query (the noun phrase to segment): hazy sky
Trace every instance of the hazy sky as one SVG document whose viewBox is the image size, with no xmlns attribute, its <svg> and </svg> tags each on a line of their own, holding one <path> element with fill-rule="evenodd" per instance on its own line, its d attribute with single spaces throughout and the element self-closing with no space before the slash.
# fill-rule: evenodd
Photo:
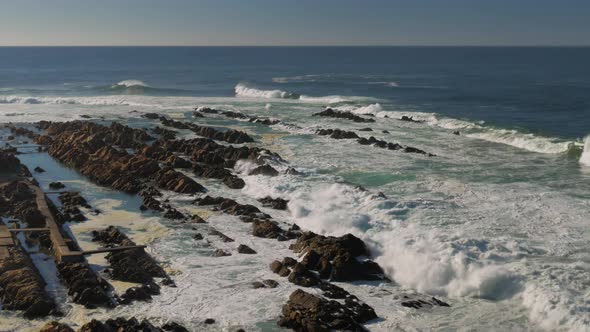
<svg viewBox="0 0 590 332">
<path fill-rule="evenodd" d="M 590 45 L 590 0 L 192 0 L 0 0 L 0 45 Z"/>
</svg>

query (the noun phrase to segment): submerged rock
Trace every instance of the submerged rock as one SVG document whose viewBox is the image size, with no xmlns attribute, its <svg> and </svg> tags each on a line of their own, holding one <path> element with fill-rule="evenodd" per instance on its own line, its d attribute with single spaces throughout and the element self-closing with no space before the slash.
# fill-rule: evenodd
<svg viewBox="0 0 590 332">
<path fill-rule="evenodd" d="M 268 207 L 279 210 L 285 210 L 287 209 L 287 205 L 289 201 L 281 198 L 273 198 L 269 196 L 265 197 L 257 200 L 262 203 L 263 203 L 263 206 Z"/>
</svg>

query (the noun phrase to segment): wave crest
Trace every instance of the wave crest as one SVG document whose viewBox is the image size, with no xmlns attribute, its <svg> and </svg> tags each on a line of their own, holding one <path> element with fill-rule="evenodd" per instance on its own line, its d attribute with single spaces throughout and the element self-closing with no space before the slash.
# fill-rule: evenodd
<svg viewBox="0 0 590 332">
<path fill-rule="evenodd" d="M 293 93 L 281 90 L 275 89 L 277 90 L 265 90 L 247 87 L 246 85 L 240 83 L 236 85 L 234 89 L 236 96 L 249 97 L 259 98 L 274 99 L 299 99 L 300 95 Z"/>
<path fill-rule="evenodd" d="M 113 88 L 123 87 L 127 88 L 134 87 L 148 87 L 150 86 L 140 80 L 136 80 L 133 79 L 129 80 L 124 80 L 117 83 L 111 86 Z"/>
</svg>

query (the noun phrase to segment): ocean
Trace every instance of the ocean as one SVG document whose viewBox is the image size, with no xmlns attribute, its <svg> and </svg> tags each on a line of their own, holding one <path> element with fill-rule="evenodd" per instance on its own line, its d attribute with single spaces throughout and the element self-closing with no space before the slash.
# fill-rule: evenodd
<svg viewBox="0 0 590 332">
<path fill-rule="evenodd" d="M 364 240 L 392 282 L 338 283 L 374 308 L 380 318 L 365 325 L 370 331 L 521 331 L 590 331 L 590 151 L 590 140 L 584 140 L 590 129 L 590 48 L 562 47 L 29 47 L 0 47 L 0 123 L 79 120 L 88 117 L 99 122 L 119 121 L 135 128 L 151 125 L 141 114 L 152 111 L 179 120 L 244 131 L 254 136 L 257 144 L 282 155 L 286 166 L 297 168 L 304 176 L 246 176 L 249 165 L 238 165 L 235 170 L 247 184 L 242 190 L 232 190 L 211 179 L 194 178 L 216 195 L 233 198 L 240 202 L 258 204 L 256 199 L 269 195 L 289 199 L 289 210 L 269 212 L 278 219 L 324 235 L 353 234 Z M 48 283 L 47 290 L 64 301 L 65 320 L 75 325 L 90 318 L 132 315 L 162 320 L 172 319 L 197 329 L 196 318 L 214 317 L 223 330 L 280 331 L 275 322 L 294 287 L 283 278 L 275 290 L 258 290 L 248 287 L 254 278 L 277 278 L 267 267 L 271 260 L 293 255 L 286 243 L 252 238 L 248 226 L 233 221 L 236 217 L 204 211 L 212 225 L 259 252 L 253 257 L 211 257 L 210 250 L 192 239 L 190 231 L 158 216 L 139 212 L 141 199 L 100 187 L 45 154 L 30 153 L 18 156 L 30 168 L 40 165 L 48 172 L 34 175 L 44 188 L 57 179 L 82 192 L 90 203 L 105 212 L 84 223 L 68 225 L 83 246 L 91 246 L 89 231 L 105 225 L 121 225 L 136 242 L 148 244 L 148 251 L 174 271 L 178 289 L 163 290 L 150 304 L 138 303 L 109 311 L 86 310 L 65 301 L 64 290 L 55 275 L 55 267 L 41 254 L 32 254 Z M 416 147 L 436 155 L 432 157 L 381 149 L 315 135 L 317 128 L 359 129 L 371 127 L 372 131 L 357 134 Z M 203 106 L 280 119 L 282 123 L 270 126 L 216 116 L 192 117 L 193 108 Z M 436 296 L 450 303 L 452 307 L 420 310 L 398 306 L 399 294 L 416 292 Z M 311 115 L 327 108 L 375 117 L 375 123 L 360 123 Z M 41 322 L 26 321 L 11 313 L 1 312 L 0 327 L 37 330 Z M 171 202 L 195 210 L 184 195 L 170 195 Z M 93 259 L 98 270 L 106 265 L 103 257 Z M 400 121 L 401 116 L 410 116 L 418 122 Z"/>
</svg>

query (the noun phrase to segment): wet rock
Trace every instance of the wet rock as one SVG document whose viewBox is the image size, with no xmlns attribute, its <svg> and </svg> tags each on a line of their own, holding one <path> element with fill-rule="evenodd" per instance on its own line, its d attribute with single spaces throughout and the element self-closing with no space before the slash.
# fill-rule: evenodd
<svg viewBox="0 0 590 332">
<path fill-rule="evenodd" d="M 203 187 L 184 175 L 169 168 L 160 169 L 157 161 L 140 154 L 130 155 L 125 149 L 131 148 L 143 149 L 146 141 L 154 139 L 143 130 L 135 129 L 113 122 L 110 127 L 83 121 L 72 121 L 74 122 L 57 123 L 39 122 L 40 128 L 45 130 L 45 135 L 38 137 L 35 141 L 48 147 L 48 153 L 57 160 L 76 169 L 96 183 L 130 193 L 138 193 L 146 181 L 153 180 L 162 188 L 182 193 L 193 194 L 200 191 L 205 191 Z"/>
<path fill-rule="evenodd" d="M 152 295 L 160 295 L 160 287 L 154 283 L 148 283 L 143 285 L 127 289 L 123 295 L 121 295 L 119 302 L 121 304 L 129 304 L 135 301 L 141 301 L 143 302 L 152 300 Z"/>
<path fill-rule="evenodd" d="M 111 298 L 108 294 L 110 287 L 107 282 L 96 274 L 87 263 L 74 263 L 62 262 L 57 264 L 58 273 L 65 285 L 68 286 L 68 293 L 74 302 L 82 305 L 87 308 L 106 307 L 106 308 L 113 307 L 113 302 Z"/>
<path fill-rule="evenodd" d="M 198 215 L 196 215 L 196 214 L 192 216 L 191 221 L 195 223 L 201 224 L 206 223 L 206 221 Z"/>
<path fill-rule="evenodd" d="M 283 266 L 283 265 L 280 261 L 276 260 L 270 264 L 270 268 L 272 272 L 277 273 L 280 271 Z"/>
<path fill-rule="evenodd" d="M 351 234 L 347 234 L 340 237 L 327 237 L 310 232 L 304 232 L 290 248 L 296 252 L 306 254 L 301 263 L 313 270 L 319 271 L 321 276 L 325 276 L 326 270 L 330 271 L 330 279 L 336 281 L 373 280 L 379 280 L 383 279 L 383 271 L 378 264 L 369 259 L 359 261 L 359 257 L 371 257 L 370 253 L 363 241 Z"/>
<path fill-rule="evenodd" d="M 386 134 L 391 133 L 387 130 L 382 130 L 382 133 L 388 133 Z"/>
<path fill-rule="evenodd" d="M 169 208 L 168 208 L 163 216 L 165 218 L 173 220 L 179 220 L 186 219 L 186 216 L 176 209 L 171 207 Z"/>
<path fill-rule="evenodd" d="M 366 128 L 357 129 L 360 131 L 373 131 L 373 129 L 368 127 Z"/>
<path fill-rule="evenodd" d="M 219 140 L 224 141 L 231 143 L 240 143 L 253 142 L 254 140 L 247 134 L 243 132 L 235 130 L 229 130 L 222 132 L 215 129 L 211 127 L 201 126 L 188 122 L 182 122 L 170 119 L 159 118 L 163 125 L 180 129 L 187 129 L 192 131 L 198 135 L 204 137 L 215 140 Z"/>
<path fill-rule="evenodd" d="M 44 169 L 38 166 L 34 168 L 34 171 L 38 173 L 44 173 L 45 171 Z"/>
<path fill-rule="evenodd" d="M 126 250 L 108 253 L 105 257 L 111 266 L 110 274 L 113 279 L 130 282 L 143 283 L 152 283 L 154 277 L 161 278 L 167 278 L 168 276 L 164 270 L 160 266 L 143 248 L 136 248 Z M 135 246 L 136 244 L 114 226 L 110 226 L 105 229 L 100 231 L 93 231 L 93 241 L 97 241 L 109 246 Z"/>
<path fill-rule="evenodd" d="M 205 319 L 204 323 L 210 325 L 210 324 L 214 324 L 215 322 L 215 320 L 211 318 L 206 318 L 208 319 Z"/>
<path fill-rule="evenodd" d="M 241 189 L 245 187 L 245 181 L 240 178 L 234 175 L 230 175 L 223 178 L 223 183 L 226 184 L 229 188 L 234 189 Z"/>
<path fill-rule="evenodd" d="M 423 120 L 415 120 L 414 121 L 413 116 L 407 117 L 409 116 L 403 116 L 399 119 L 402 121 L 418 123 L 422 123 L 426 121 Z"/>
<path fill-rule="evenodd" d="M 297 264 L 298 263 L 297 260 L 291 257 L 284 257 L 282 263 L 284 266 L 291 267 Z"/>
<path fill-rule="evenodd" d="M 359 324 L 367 321 L 366 317 L 360 317 L 339 302 L 327 300 L 318 296 L 307 293 L 299 288 L 290 295 L 289 300 L 282 308 L 282 315 L 278 323 L 279 326 L 292 329 L 296 331 L 328 331 L 335 330 L 358 331 L 366 330 Z"/>
<path fill-rule="evenodd" d="M 15 173 L 19 171 L 21 167 L 21 164 L 19 159 L 13 153 L 2 150 L 0 150 L 0 173 Z"/>
<path fill-rule="evenodd" d="M 214 257 L 220 257 L 231 256 L 231 253 L 230 253 L 226 251 L 221 249 L 217 249 L 214 253 Z"/>
<path fill-rule="evenodd" d="M 257 200 L 262 203 L 264 207 L 268 207 L 279 210 L 285 210 L 287 209 L 287 205 L 289 201 L 284 199 L 278 198 L 273 199 L 272 197 L 268 196 L 265 197 Z"/>
<path fill-rule="evenodd" d="M 198 112 L 209 114 L 217 114 L 223 111 L 218 110 L 216 109 L 214 109 L 207 107 L 199 107 L 195 109 Z"/>
<path fill-rule="evenodd" d="M 351 131 L 346 131 L 338 129 L 321 129 L 317 131 L 316 130 L 316 134 L 323 136 L 329 135 L 331 137 L 329 138 L 338 139 L 356 139 L 360 137 L 355 133 Z"/>
<path fill-rule="evenodd" d="M 256 168 L 251 171 L 250 171 L 249 175 L 259 175 L 272 176 L 276 176 L 280 173 L 270 165 L 264 165 Z"/>
<path fill-rule="evenodd" d="M 4 257 L 0 259 L 0 297 L 2 300 L 2 309 L 7 310 L 16 310 L 23 311 L 24 317 L 31 319 L 47 316 L 57 307 L 45 291 L 45 285 L 36 268 L 27 255 L 18 247 L 13 247 L 8 249 L 9 256 Z"/>
<path fill-rule="evenodd" d="M 253 222 L 253 228 L 252 235 L 257 237 L 268 238 L 276 238 L 284 233 L 282 229 L 278 226 L 276 222 L 271 220 L 261 219 Z"/>
<path fill-rule="evenodd" d="M 309 270 L 301 263 L 297 263 L 291 270 L 288 278 L 289 282 L 299 286 L 307 287 L 311 287 L 320 284 L 320 280 L 314 273 Z"/>
<path fill-rule="evenodd" d="M 459 136 L 461 135 L 460 131 L 453 131 L 453 134 Z"/>
<path fill-rule="evenodd" d="M 177 323 L 173 322 L 169 322 L 161 326 L 161 328 L 165 331 L 176 332 L 189 332 L 189 330 Z"/>
<path fill-rule="evenodd" d="M 375 120 L 373 119 L 369 119 L 361 117 L 348 111 L 336 111 L 330 108 L 327 108 L 327 109 L 321 112 L 313 114 L 313 116 L 331 117 L 336 118 L 340 118 L 354 121 L 355 122 L 375 122 Z"/>
<path fill-rule="evenodd" d="M 156 113 L 146 113 L 141 116 L 148 119 L 150 119 L 155 120 L 160 118 L 160 115 Z"/>
<path fill-rule="evenodd" d="M 153 325 L 153 324 L 146 320 L 139 321 L 134 317 L 127 319 L 119 317 L 114 319 L 107 319 L 104 323 L 94 319 L 80 328 L 77 332 L 140 332 L 161 332 L 165 331 L 184 332 L 188 330 L 177 323 L 168 323 L 159 328 Z"/>
<path fill-rule="evenodd" d="M 157 126 L 153 128 L 152 127 L 152 132 L 160 136 L 161 139 L 168 140 L 173 140 L 177 137 L 177 132 L 173 130 L 171 130 Z"/>
<path fill-rule="evenodd" d="M 292 167 L 288 167 L 286 171 L 285 170 L 285 174 L 294 175 L 301 175 L 301 173 L 294 168 Z"/>
<path fill-rule="evenodd" d="M 209 235 L 217 236 L 220 237 L 223 242 L 234 242 L 234 239 L 231 238 L 227 236 L 221 232 L 215 229 L 211 229 L 209 232 Z"/>
<path fill-rule="evenodd" d="M 57 190 L 65 188 L 65 185 L 63 183 L 59 182 L 52 182 L 49 184 L 49 188 L 53 190 Z"/>
<path fill-rule="evenodd" d="M 428 308 L 436 306 L 446 307 L 450 307 L 449 304 L 434 297 L 430 297 L 425 295 L 414 294 L 410 295 L 403 295 L 403 299 L 399 304 L 403 306 L 409 308 L 420 309 L 424 307 L 428 307 Z"/>
<path fill-rule="evenodd" d="M 277 281 L 270 279 L 266 279 L 268 280 L 263 280 L 263 284 L 267 286 L 266 287 L 270 288 L 274 288 L 278 287 L 279 283 Z"/>
<path fill-rule="evenodd" d="M 66 324 L 60 323 L 56 321 L 52 321 L 47 323 L 40 329 L 40 332 L 74 332 L 74 331 L 71 327 Z"/>
<path fill-rule="evenodd" d="M 238 246 L 238 252 L 244 254 L 256 254 L 257 252 L 249 247 L 241 244 L 241 245 Z"/>
<path fill-rule="evenodd" d="M 193 235 L 193 239 L 198 240 L 203 240 L 204 238 L 202 234 L 200 233 L 195 233 L 197 234 Z"/>
</svg>

